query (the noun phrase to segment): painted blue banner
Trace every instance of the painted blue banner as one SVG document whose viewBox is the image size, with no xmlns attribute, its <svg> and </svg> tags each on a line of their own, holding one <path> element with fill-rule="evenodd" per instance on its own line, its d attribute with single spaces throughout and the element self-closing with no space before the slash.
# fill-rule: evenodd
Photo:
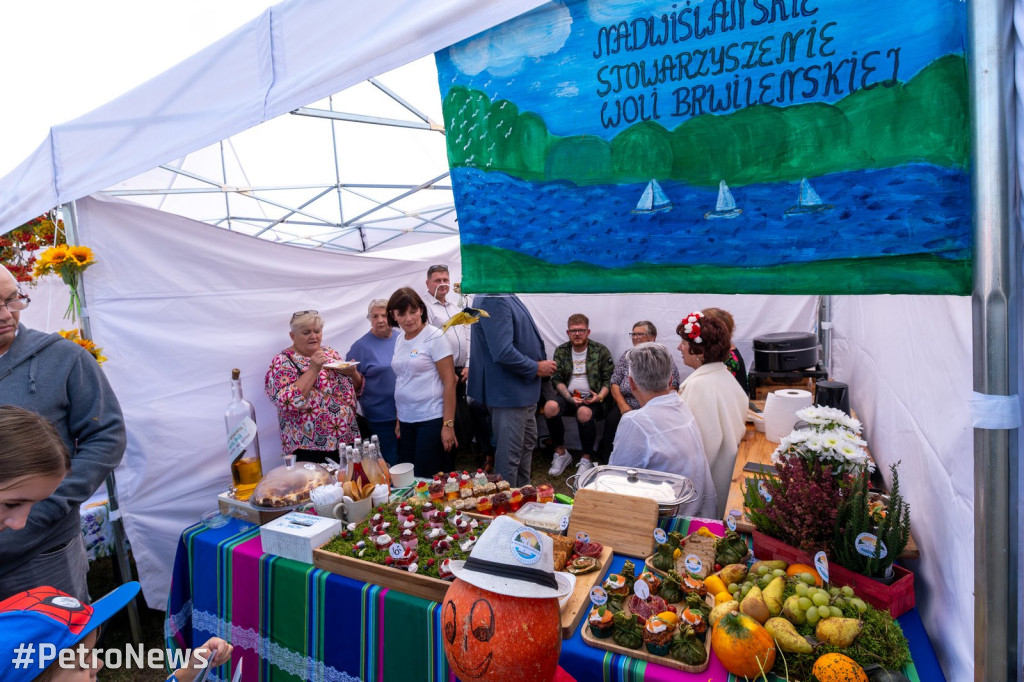
<svg viewBox="0 0 1024 682">
<path fill-rule="evenodd" d="M 572 0 L 550 3 L 436 54 L 463 248 L 463 289 L 492 292 L 585 292 L 652 291 L 754 293 L 968 293 L 972 285 L 967 84 L 964 57 L 965 8 L 961 1 L 729 0 L 666 3 L 631 0 Z"/>
</svg>

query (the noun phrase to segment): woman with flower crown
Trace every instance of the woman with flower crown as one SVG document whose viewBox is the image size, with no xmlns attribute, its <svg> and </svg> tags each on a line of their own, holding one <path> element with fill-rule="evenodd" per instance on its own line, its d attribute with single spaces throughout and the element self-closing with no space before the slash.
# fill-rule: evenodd
<svg viewBox="0 0 1024 682">
<path fill-rule="evenodd" d="M 683 338 L 679 346 L 685 364 L 696 371 L 683 381 L 679 391 L 683 401 L 693 413 L 699 428 L 718 498 L 718 517 L 724 515 L 739 443 L 744 435 L 748 398 L 724 363 L 730 352 L 731 338 L 728 326 L 719 317 L 706 316 L 700 312 L 693 312 L 684 317 L 675 332 Z"/>
</svg>

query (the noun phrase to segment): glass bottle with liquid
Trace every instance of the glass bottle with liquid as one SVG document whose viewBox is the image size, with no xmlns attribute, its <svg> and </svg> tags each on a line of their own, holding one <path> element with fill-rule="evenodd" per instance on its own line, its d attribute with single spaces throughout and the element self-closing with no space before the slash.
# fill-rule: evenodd
<svg viewBox="0 0 1024 682">
<path fill-rule="evenodd" d="M 361 488 L 371 482 L 363 466 L 362 455 L 359 450 L 354 450 L 351 456 L 350 462 L 351 468 L 350 480 Z"/>
<path fill-rule="evenodd" d="M 225 412 L 225 421 L 228 439 L 228 449 L 232 480 L 231 492 L 237 500 L 247 500 L 263 476 L 254 407 L 243 397 L 240 376 L 240 370 L 236 368 L 231 371 L 231 385 L 232 397 Z"/>
</svg>

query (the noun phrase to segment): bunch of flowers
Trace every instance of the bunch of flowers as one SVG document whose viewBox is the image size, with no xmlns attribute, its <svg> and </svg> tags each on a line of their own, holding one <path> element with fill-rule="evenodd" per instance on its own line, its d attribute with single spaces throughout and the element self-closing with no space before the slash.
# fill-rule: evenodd
<svg viewBox="0 0 1024 682">
<path fill-rule="evenodd" d="M 701 332 L 702 328 L 701 321 L 705 315 L 698 311 L 689 314 L 682 319 L 682 323 L 684 332 L 689 339 L 698 344 L 702 343 Z"/>
<path fill-rule="evenodd" d="M 778 478 L 762 476 L 754 486 L 748 482 L 744 494 L 751 521 L 758 530 L 812 554 L 821 549 L 829 547 L 833 539 L 840 500 L 844 499 L 853 482 L 853 476 L 835 473 L 832 466 L 819 460 L 809 461 L 799 458 L 783 459 L 777 464 Z"/>
<path fill-rule="evenodd" d="M 102 353 L 102 348 L 95 345 L 93 341 L 81 337 L 78 329 L 72 330 L 62 330 L 58 333 L 63 337 L 79 345 L 89 352 L 96 360 L 98 364 L 102 365 L 107 359 Z"/>
<path fill-rule="evenodd" d="M 51 274 L 59 275 L 70 289 L 70 299 L 68 308 L 65 314 L 65 318 L 74 321 L 81 305 L 78 289 L 81 273 L 96 262 L 92 250 L 85 246 L 70 246 L 66 244 L 59 244 L 44 251 L 36 260 L 33 272 L 33 277 L 39 277 Z"/>
<path fill-rule="evenodd" d="M 872 471 L 876 467 L 865 449 L 866 443 L 861 437 L 861 423 L 840 410 L 833 408 L 814 406 L 799 411 L 795 416 L 809 425 L 805 428 L 799 429 L 782 438 L 771 459 L 776 466 L 789 459 L 799 458 L 809 463 L 818 462 L 829 465 L 834 474 L 859 474 L 865 470 Z"/>
<path fill-rule="evenodd" d="M 56 224 L 46 215 L 36 218 L 0 237 L 0 264 L 6 267 L 14 276 L 18 282 L 30 283 L 34 281 L 33 271 L 37 260 L 36 253 L 49 244 L 64 243 L 63 230 L 63 222 L 58 220 Z"/>
</svg>

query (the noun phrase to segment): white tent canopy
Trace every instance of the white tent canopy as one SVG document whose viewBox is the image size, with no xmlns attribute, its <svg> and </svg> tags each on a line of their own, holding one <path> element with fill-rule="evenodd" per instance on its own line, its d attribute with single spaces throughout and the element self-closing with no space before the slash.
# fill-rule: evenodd
<svg viewBox="0 0 1024 682">
<path fill-rule="evenodd" d="M 299 249 L 250 239 L 141 206 L 91 198 L 79 202 L 82 241 L 97 249 L 101 260 L 85 277 L 94 334 L 111 359 L 106 369 L 128 415 L 129 450 L 120 474 L 125 520 L 139 561 L 148 603 L 163 607 L 175 537 L 206 508 L 226 477 L 220 416 L 227 399 L 226 378 L 230 367 L 241 366 L 246 394 L 258 406 L 264 455 L 272 458 L 277 442 L 274 416 L 262 394 L 262 375 L 271 355 L 286 344 L 285 321 L 293 309 L 317 307 L 328 319 L 327 341 L 342 351 L 365 329 L 365 302 L 404 285 L 421 286 L 427 263 L 447 260 L 458 273 L 458 242 L 453 238 L 372 259 Z M 540 4 L 538 0 L 403 2 L 395 0 L 343 7 L 321 0 L 291 0 L 281 4 L 166 73 L 79 119 L 53 128 L 47 142 L 0 182 L 0 233 L 56 206 L 108 189 L 132 189 L 128 181 L 266 121 L 440 49 Z M 916 567 L 919 607 L 948 679 L 972 677 L 973 563 L 974 550 L 972 428 L 967 402 L 971 391 L 971 309 L 967 297 L 842 297 L 833 301 L 833 377 L 851 384 L 853 406 L 866 423 L 868 439 L 881 466 L 899 460 L 922 559 Z M 634 296 L 526 296 L 550 349 L 563 339 L 564 317 L 580 309 L 592 316 L 596 339 L 622 339 L 609 344 L 616 353 L 626 346 L 624 332 L 637 317 L 658 323 L 663 343 L 673 346 L 674 319 L 688 310 L 716 304 L 736 314 L 741 351 L 757 333 L 813 328 L 813 297 Z M 47 326 L 29 308 L 24 320 L 35 327 Z"/>
<path fill-rule="evenodd" d="M 11 229 L 55 206 L 101 191 L 273 118 L 308 105 L 370 78 L 399 67 L 542 4 L 540 0 L 496 0 L 484 3 L 461 0 L 435 2 L 391 0 L 341 5 L 325 0 L 287 0 L 154 79 L 78 119 L 52 128 L 48 140 L 0 182 L 0 231 Z"/>
</svg>

